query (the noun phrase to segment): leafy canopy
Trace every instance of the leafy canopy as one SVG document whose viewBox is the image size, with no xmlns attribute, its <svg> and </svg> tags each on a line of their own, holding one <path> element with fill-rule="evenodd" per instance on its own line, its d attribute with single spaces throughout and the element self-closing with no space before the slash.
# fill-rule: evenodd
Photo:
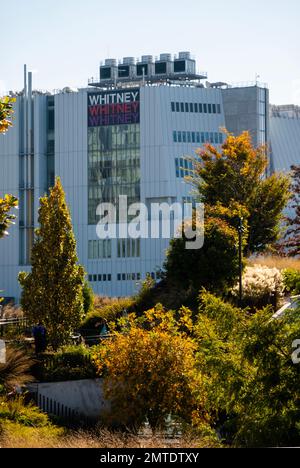
<svg viewBox="0 0 300 468">
<path fill-rule="evenodd" d="M 257 148 L 253 147 L 249 132 L 244 132 L 237 137 L 227 132 L 227 138 L 222 147 L 221 151 L 209 144 L 205 145 L 203 150 L 198 150 L 194 165 L 194 170 L 189 179 L 197 188 L 201 201 L 209 206 L 221 205 L 229 208 L 233 203 L 241 205 L 248 211 L 248 225 L 249 229 L 247 247 L 248 253 L 262 251 L 277 240 L 280 234 L 280 223 L 282 216 L 282 211 L 285 207 L 289 198 L 289 178 L 281 174 L 274 174 L 268 177 L 266 173 L 268 164 L 268 159 L 266 155 L 267 149 L 263 146 Z"/>
<path fill-rule="evenodd" d="M 7 96 L 3 98 L 0 98 L 0 133 L 5 133 L 12 125 L 11 119 L 13 112 L 13 103 L 15 102 L 15 98 L 11 98 Z"/>
</svg>

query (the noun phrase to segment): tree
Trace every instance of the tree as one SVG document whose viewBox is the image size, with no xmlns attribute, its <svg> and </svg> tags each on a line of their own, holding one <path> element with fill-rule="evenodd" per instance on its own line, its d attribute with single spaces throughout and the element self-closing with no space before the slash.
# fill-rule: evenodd
<svg viewBox="0 0 300 468">
<path fill-rule="evenodd" d="M 194 364 L 194 354 L 195 348 L 192 340 L 188 335 L 191 324 L 189 311 L 183 309 L 176 317 L 174 312 L 164 310 L 160 304 L 154 308 L 144 313 L 143 317 L 138 318 L 133 314 L 118 321 L 117 326 L 112 332 L 113 336 L 95 349 L 94 358 L 100 374 L 104 376 L 105 397 L 111 402 L 112 408 L 111 420 L 125 427 L 138 428 L 148 419 L 153 430 L 165 427 L 166 419 L 170 414 L 190 420 L 195 403 L 192 395 Z"/>
<path fill-rule="evenodd" d="M 13 113 L 13 103 L 15 102 L 15 98 L 5 97 L 0 99 L 0 133 L 5 133 L 8 129 L 8 128 L 12 126 L 11 118 Z"/>
<path fill-rule="evenodd" d="M 11 195 L 8 194 L 3 197 L 5 198 L 0 198 L 0 238 L 8 234 L 7 230 L 10 225 L 13 224 L 14 220 L 16 216 L 10 213 L 10 212 L 12 208 L 16 208 L 18 205 L 18 199 L 15 197 Z"/>
<path fill-rule="evenodd" d="M 245 310 L 238 309 L 204 291 L 201 295 L 198 320 L 195 326 L 195 339 L 197 343 L 197 365 L 202 374 L 205 385 L 206 403 L 206 411 L 211 415 L 211 422 L 225 440 L 232 445 L 249 447 L 300 446 L 300 401 L 299 397 L 300 365 L 296 365 L 292 360 L 293 346 L 300 335 L 300 315 L 295 311 L 288 311 L 279 319 L 272 319 L 273 309 L 268 307 L 252 315 Z"/>
<path fill-rule="evenodd" d="M 292 172 L 293 184 L 292 189 L 293 195 L 291 208 L 295 211 L 293 216 L 288 218 L 287 220 L 289 227 L 286 234 L 286 240 L 283 245 L 287 250 L 289 256 L 296 256 L 300 255 L 300 166 L 292 166 Z"/>
<path fill-rule="evenodd" d="M 8 227 L 12 224 L 15 217 L 14 215 L 10 214 L 11 209 L 18 206 L 18 199 L 11 195 L 5 195 L 5 197 L 0 199 L 0 238 L 8 234 L 7 231 Z M 15 99 L 7 97 L 3 97 L 5 98 L 0 99 L 0 134 L 5 133 L 12 124 L 11 119 L 13 112 L 13 104 L 15 101 Z"/>
<path fill-rule="evenodd" d="M 230 224 L 229 220 L 234 224 L 233 218 L 237 218 L 237 212 L 218 206 L 206 210 L 204 225 L 204 244 L 202 248 L 193 250 L 186 249 L 186 239 L 184 233 L 182 237 L 171 240 L 170 246 L 164 266 L 166 280 L 177 288 L 190 289 L 192 295 L 196 296 L 199 290 L 203 287 L 209 290 L 222 293 L 235 284 L 239 274 L 238 241 L 238 234 L 237 229 Z M 193 229 L 197 228 L 199 232 L 203 227 L 199 220 L 193 222 Z"/>
<path fill-rule="evenodd" d="M 66 204 L 64 192 L 59 177 L 48 197 L 41 198 L 39 213 L 39 227 L 36 231 L 36 236 L 31 257 L 32 269 L 31 273 L 22 272 L 19 276 L 19 281 L 23 289 L 21 300 L 21 304 L 26 315 L 33 323 L 41 322 L 46 326 L 50 343 L 56 349 L 67 342 L 71 332 L 79 326 L 83 313 L 83 297 L 84 271 L 82 267 L 77 264 L 76 243 L 72 228 L 70 215 Z"/>
<path fill-rule="evenodd" d="M 209 206 L 213 206 L 217 204 L 227 207 L 234 202 L 244 207 L 248 212 L 249 235 L 246 249 L 248 254 L 265 250 L 268 246 L 273 244 L 279 238 L 280 232 L 279 228 L 283 210 L 289 200 L 289 178 L 281 174 L 274 174 L 269 177 L 265 176 L 268 163 L 266 155 L 266 148 L 262 146 L 257 148 L 253 147 L 249 132 L 245 132 L 238 136 L 227 133 L 227 138 L 223 145 L 221 151 L 209 144 L 205 145 L 204 149 L 198 152 L 198 159 L 195 159 L 194 172 L 189 179 L 197 188 L 202 202 Z"/>
</svg>

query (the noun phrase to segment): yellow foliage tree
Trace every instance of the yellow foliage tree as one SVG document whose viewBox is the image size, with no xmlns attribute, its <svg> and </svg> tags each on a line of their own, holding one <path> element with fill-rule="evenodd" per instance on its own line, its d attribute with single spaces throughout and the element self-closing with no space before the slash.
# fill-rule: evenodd
<svg viewBox="0 0 300 468">
<path fill-rule="evenodd" d="M 8 130 L 10 126 L 12 126 L 11 118 L 13 113 L 13 103 L 15 102 L 15 98 L 5 97 L 0 99 L 0 133 L 4 133 Z"/>
<path fill-rule="evenodd" d="M 160 304 L 146 312 L 143 317 L 137 318 L 134 313 L 118 321 L 118 326 L 113 329 L 112 338 L 96 348 L 94 358 L 100 374 L 104 376 L 105 397 L 110 400 L 112 407 L 110 422 L 120 424 L 125 427 L 138 428 L 148 419 L 152 430 L 165 427 L 168 415 L 181 418 L 189 423 L 195 410 L 199 416 L 198 405 L 193 396 L 193 390 L 195 383 L 194 355 L 195 351 L 195 346 L 189 332 L 192 326 L 191 312 L 184 308 L 178 313 L 171 311 L 166 312 Z"/>
<path fill-rule="evenodd" d="M 13 207 L 17 207 L 18 201 L 14 196 L 10 195 L 5 195 L 5 197 L 0 199 L 0 238 L 7 234 L 7 228 L 12 224 L 15 217 L 14 215 L 10 214 L 10 212 Z M 0 99 L 0 134 L 5 133 L 12 124 L 10 119 L 13 113 L 13 102 L 15 102 L 15 99 L 6 97 Z"/>
</svg>

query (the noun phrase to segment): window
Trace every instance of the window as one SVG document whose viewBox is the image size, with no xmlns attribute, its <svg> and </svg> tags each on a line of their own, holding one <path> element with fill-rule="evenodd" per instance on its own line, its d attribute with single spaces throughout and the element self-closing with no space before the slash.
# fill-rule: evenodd
<svg viewBox="0 0 300 468">
<path fill-rule="evenodd" d="M 204 113 L 207 113 L 207 104 L 203 104 L 203 109 Z"/>
<path fill-rule="evenodd" d="M 140 280 L 141 278 L 141 274 L 139 273 L 119 273 L 117 276 L 118 281 L 131 281 Z M 108 275 L 108 277 L 110 276 L 111 278 L 111 275 Z"/>
<path fill-rule="evenodd" d="M 188 112 L 189 112 L 189 104 L 187 103 L 185 103 L 185 111 Z"/>
<path fill-rule="evenodd" d="M 194 112 L 197 113 L 198 113 L 198 105 L 196 102 L 194 105 Z"/>
<path fill-rule="evenodd" d="M 178 134 L 178 142 L 181 143 L 182 141 L 182 132 L 179 131 Z"/>
<path fill-rule="evenodd" d="M 216 104 L 213 104 L 212 107 L 213 114 L 216 114 Z"/>
<path fill-rule="evenodd" d="M 187 140 L 186 132 L 184 130 L 182 133 L 182 139 L 185 144 Z"/>
<path fill-rule="evenodd" d="M 171 108 L 172 112 L 175 112 L 175 102 L 171 102 Z"/>
<path fill-rule="evenodd" d="M 140 124 L 121 124 L 119 125 L 105 125 L 97 127 L 89 127 L 88 133 L 88 220 L 90 225 L 95 225 L 99 220 L 96 211 L 99 204 L 113 202 L 119 199 L 119 195 L 127 195 L 129 204 L 135 203 L 140 201 Z"/>
<path fill-rule="evenodd" d="M 173 133 L 173 140 L 176 144 L 177 142 L 177 133 L 175 130 Z"/>
<path fill-rule="evenodd" d="M 181 112 L 184 112 L 184 103 L 180 103 Z"/>
<path fill-rule="evenodd" d="M 89 282 L 93 282 L 93 275 L 89 275 L 88 278 Z"/>
<path fill-rule="evenodd" d="M 210 104 L 208 104 L 208 113 L 211 114 L 212 112 L 212 105 Z"/>
<path fill-rule="evenodd" d="M 190 103 L 190 112 L 194 112 L 194 104 L 192 103 Z"/>
<path fill-rule="evenodd" d="M 199 113 L 203 113 L 203 106 L 200 102 L 199 105 Z"/>
<path fill-rule="evenodd" d="M 118 258 L 135 258 L 140 257 L 140 239 L 134 239 L 128 238 L 130 239 L 118 239 L 118 245 L 117 249 L 118 253 Z"/>
<path fill-rule="evenodd" d="M 95 259 L 102 259 L 111 258 L 111 240 L 109 239 L 106 239 L 102 240 L 90 240 L 88 244 L 88 258 L 92 260 Z"/>
<path fill-rule="evenodd" d="M 175 161 L 176 177 L 179 178 L 184 178 L 189 175 L 190 175 L 190 172 L 193 168 L 193 163 L 187 159 L 185 158 L 176 158 Z"/>
<path fill-rule="evenodd" d="M 192 142 L 195 143 L 196 141 L 196 137 L 195 132 L 192 132 Z"/>
<path fill-rule="evenodd" d="M 220 114 L 221 114 L 221 105 L 219 104 L 217 104 L 217 113 Z"/>
<path fill-rule="evenodd" d="M 180 112 L 180 103 L 178 102 L 176 102 L 176 112 Z"/>
</svg>

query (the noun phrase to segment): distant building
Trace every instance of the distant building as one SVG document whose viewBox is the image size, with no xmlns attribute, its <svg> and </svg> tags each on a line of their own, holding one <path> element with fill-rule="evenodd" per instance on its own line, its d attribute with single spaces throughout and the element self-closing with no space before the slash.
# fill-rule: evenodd
<svg viewBox="0 0 300 468">
<path fill-rule="evenodd" d="M 290 105 L 274 106 L 273 104 L 270 108 L 270 135 L 271 145 L 272 161 L 274 166 L 274 170 L 289 172 L 292 165 L 300 165 L 300 106 Z"/>
</svg>

